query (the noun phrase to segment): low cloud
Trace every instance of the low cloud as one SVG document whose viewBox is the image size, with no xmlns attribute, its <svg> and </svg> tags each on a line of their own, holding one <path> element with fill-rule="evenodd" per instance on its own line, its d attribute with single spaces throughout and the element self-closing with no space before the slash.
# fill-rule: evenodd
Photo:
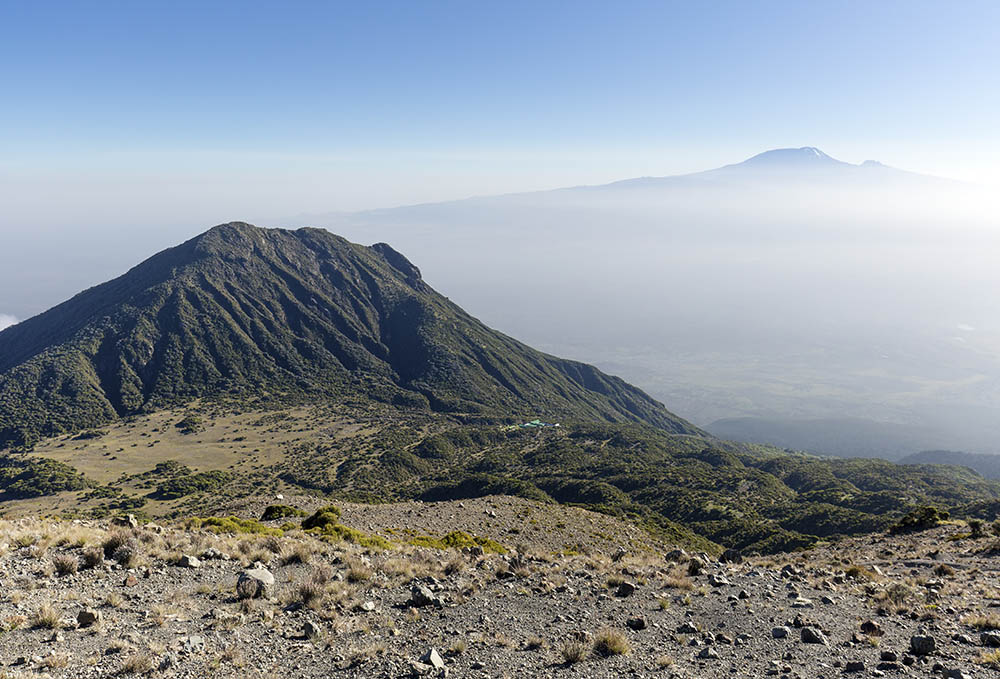
<svg viewBox="0 0 1000 679">
<path fill-rule="evenodd" d="M 4 314 L 0 314 L 0 330 L 2 330 L 17 323 L 18 323 L 18 319 L 12 315 Z"/>
</svg>

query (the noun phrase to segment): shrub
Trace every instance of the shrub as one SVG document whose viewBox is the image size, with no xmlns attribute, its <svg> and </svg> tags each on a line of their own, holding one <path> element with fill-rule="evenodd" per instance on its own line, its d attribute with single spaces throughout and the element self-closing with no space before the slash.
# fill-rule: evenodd
<svg viewBox="0 0 1000 679">
<path fill-rule="evenodd" d="M 860 581 L 871 581 L 875 579 L 876 575 L 874 572 L 859 565 L 851 565 L 846 569 L 845 574 L 848 577 Z"/>
<path fill-rule="evenodd" d="M 104 557 L 104 553 L 102 549 L 97 547 L 91 547 L 83 550 L 81 557 L 81 566 L 85 569 L 95 568 L 103 565 Z"/>
<path fill-rule="evenodd" d="M 560 651 L 564 663 L 569 664 L 574 664 L 582 662 L 588 657 L 591 649 L 586 643 L 576 640 L 565 642 Z"/>
<path fill-rule="evenodd" d="M 971 519 L 967 522 L 970 530 L 970 537 L 973 539 L 978 539 L 984 537 L 985 533 L 984 528 L 984 521 L 977 519 Z"/>
<path fill-rule="evenodd" d="M 341 512 L 339 508 L 333 505 L 328 505 L 319 509 L 312 515 L 305 519 L 302 523 L 302 528 L 306 530 L 316 529 L 323 530 L 329 526 L 338 524 L 341 516 Z"/>
<path fill-rule="evenodd" d="M 596 654 L 603 657 L 609 657 L 615 655 L 622 655 L 628 653 L 630 649 L 627 639 L 621 631 L 605 628 L 598 632 L 595 638 L 593 649 Z"/>
<path fill-rule="evenodd" d="M 460 531 L 454 531 L 441 538 L 435 538 L 428 536 L 417 536 L 408 540 L 409 544 L 437 549 L 454 549 L 459 550 L 464 548 L 477 546 L 482 548 L 485 553 L 506 554 L 509 550 L 499 543 L 489 538 L 478 536 L 472 536 Z"/>
<path fill-rule="evenodd" d="M 82 490 L 92 483 L 73 467 L 60 462 L 45 458 L 23 456 L 19 457 L 0 457 L 0 488 L 5 499 L 20 499 L 50 495 L 64 491 Z"/>
<path fill-rule="evenodd" d="M 143 674 L 150 672 L 153 667 L 153 662 L 151 656 L 147 653 L 140 653 L 132 655 L 126 659 L 119 673 L 124 675 Z"/>
<path fill-rule="evenodd" d="M 45 604 L 38 609 L 31 617 L 29 621 L 32 628 L 39 629 L 57 629 L 59 626 L 59 614 L 50 604 Z"/>
<path fill-rule="evenodd" d="M 947 564 L 942 563 L 935 567 L 934 572 L 937 575 L 941 577 L 953 576 L 955 572 L 953 568 Z"/>
<path fill-rule="evenodd" d="M 231 474 L 222 471 L 214 470 L 210 471 L 180 476 L 165 481 L 159 484 L 154 495 L 157 499 L 164 500 L 176 499 L 199 492 L 212 491 L 223 485 L 231 479 Z"/>
<path fill-rule="evenodd" d="M 942 522 L 947 520 L 950 516 L 947 511 L 941 511 L 932 506 L 923 506 L 911 511 L 896 523 L 891 526 L 889 532 L 894 535 L 931 529 L 937 526 Z"/>
<path fill-rule="evenodd" d="M 191 434 L 202 430 L 202 419 L 197 415 L 188 415 L 175 424 L 175 427 L 180 430 L 180 434 Z"/>
<path fill-rule="evenodd" d="M 365 547 L 387 549 L 391 546 L 388 541 L 380 537 L 367 534 L 339 523 L 340 511 L 337 507 L 330 505 L 320 509 L 302 522 L 302 528 L 312 533 L 320 535 L 325 541 L 333 543 L 342 541 L 351 542 Z"/>
<path fill-rule="evenodd" d="M 66 554 L 60 554 L 53 557 L 52 562 L 56 572 L 59 576 L 71 575 L 77 573 L 79 566 L 79 560 L 74 556 Z"/>
<path fill-rule="evenodd" d="M 271 505 L 266 507 L 260 519 L 262 521 L 273 521 L 291 517 L 301 517 L 306 515 L 305 511 L 286 505 Z"/>
</svg>

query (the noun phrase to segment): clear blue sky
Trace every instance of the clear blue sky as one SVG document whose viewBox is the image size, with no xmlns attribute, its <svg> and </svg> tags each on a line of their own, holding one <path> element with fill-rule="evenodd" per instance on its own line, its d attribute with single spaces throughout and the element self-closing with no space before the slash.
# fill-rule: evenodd
<svg viewBox="0 0 1000 679">
<path fill-rule="evenodd" d="M 848 162 L 874 158 L 909 169 L 970 179 L 995 179 L 1000 162 L 1000 39 L 1000 1 L 813 2 L 468 2 L 28 2 L 0 0 L 0 201 L 11 210 L 0 219 L 54 223 L 70 214 L 112 218 L 106 200 L 119 195 L 119 213 L 136 219 L 143 209 L 166 210 L 171 219 L 208 219 L 233 212 L 282 215 L 303 211 L 349 209 L 697 170 L 741 159 L 769 147 L 815 145 Z"/>
</svg>

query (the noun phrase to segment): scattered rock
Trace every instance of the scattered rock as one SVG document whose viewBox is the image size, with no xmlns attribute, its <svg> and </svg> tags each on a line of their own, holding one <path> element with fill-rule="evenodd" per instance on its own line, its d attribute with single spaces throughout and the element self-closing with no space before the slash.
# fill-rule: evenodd
<svg viewBox="0 0 1000 679">
<path fill-rule="evenodd" d="M 445 665 L 444 661 L 438 652 L 435 648 L 431 648 L 422 655 L 419 661 L 423 664 L 428 665 L 436 669 L 443 669 Z"/>
<path fill-rule="evenodd" d="M 101 614 L 99 610 L 87 608 L 79 611 L 76 617 L 77 626 L 81 628 L 89 627 L 97 623 L 101 620 Z"/>
<path fill-rule="evenodd" d="M 275 579 L 272 573 L 264 567 L 257 567 L 242 571 L 239 576 L 236 589 L 239 599 L 254 599 L 261 598 L 266 599 L 271 598 L 274 589 Z"/>
<path fill-rule="evenodd" d="M 924 656 L 934 653 L 936 648 L 936 643 L 934 637 L 924 634 L 918 634 L 911 637 L 910 642 L 910 649 L 913 654 L 917 656 Z"/>
<path fill-rule="evenodd" d="M 627 597 L 632 595 L 636 590 L 636 585 L 633 583 L 627 581 L 623 581 L 619 586 L 616 591 L 616 597 Z"/>
<path fill-rule="evenodd" d="M 873 620 L 869 619 L 862 623 L 860 627 L 861 631 L 871 637 L 880 637 L 884 635 L 884 632 L 880 624 Z"/>
<path fill-rule="evenodd" d="M 627 620 L 626 624 L 628 628 L 634 631 L 640 631 L 646 629 L 647 623 L 645 619 L 641 617 L 635 617 Z"/>
<path fill-rule="evenodd" d="M 303 636 L 307 639 L 317 639 L 323 636 L 323 627 L 317 622 L 310 620 L 306 620 L 303 624 Z"/>
<path fill-rule="evenodd" d="M 983 646 L 994 648 L 1000 648 L 1000 632 L 990 630 L 992 631 L 985 631 L 980 634 L 980 641 Z"/>
<path fill-rule="evenodd" d="M 738 564 L 743 562 L 743 555 L 737 550 L 731 548 L 725 550 L 720 557 L 720 561 L 724 563 L 729 563 Z"/>
<path fill-rule="evenodd" d="M 407 605 L 416 608 L 422 608 L 428 606 L 442 607 L 442 600 L 432 592 L 427 586 L 418 584 L 411 587 L 411 595 Z"/>
<path fill-rule="evenodd" d="M 828 641 L 823 632 L 815 628 L 806 626 L 801 629 L 800 637 L 802 642 L 812 644 L 818 644 L 827 645 Z"/>
</svg>

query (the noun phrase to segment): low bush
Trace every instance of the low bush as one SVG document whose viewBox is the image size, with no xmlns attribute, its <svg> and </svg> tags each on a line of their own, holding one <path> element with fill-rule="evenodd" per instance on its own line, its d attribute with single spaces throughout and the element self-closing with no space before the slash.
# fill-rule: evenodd
<svg viewBox="0 0 1000 679">
<path fill-rule="evenodd" d="M 894 535 L 931 529 L 939 525 L 944 521 L 948 520 L 950 512 L 938 510 L 935 506 L 923 506 L 911 511 L 902 518 L 896 523 L 891 526 L 889 532 Z"/>
<path fill-rule="evenodd" d="M 263 521 L 272 521 L 279 520 L 290 517 L 301 517 L 306 516 L 307 512 L 287 505 L 268 505 L 262 514 L 260 520 Z"/>
</svg>

